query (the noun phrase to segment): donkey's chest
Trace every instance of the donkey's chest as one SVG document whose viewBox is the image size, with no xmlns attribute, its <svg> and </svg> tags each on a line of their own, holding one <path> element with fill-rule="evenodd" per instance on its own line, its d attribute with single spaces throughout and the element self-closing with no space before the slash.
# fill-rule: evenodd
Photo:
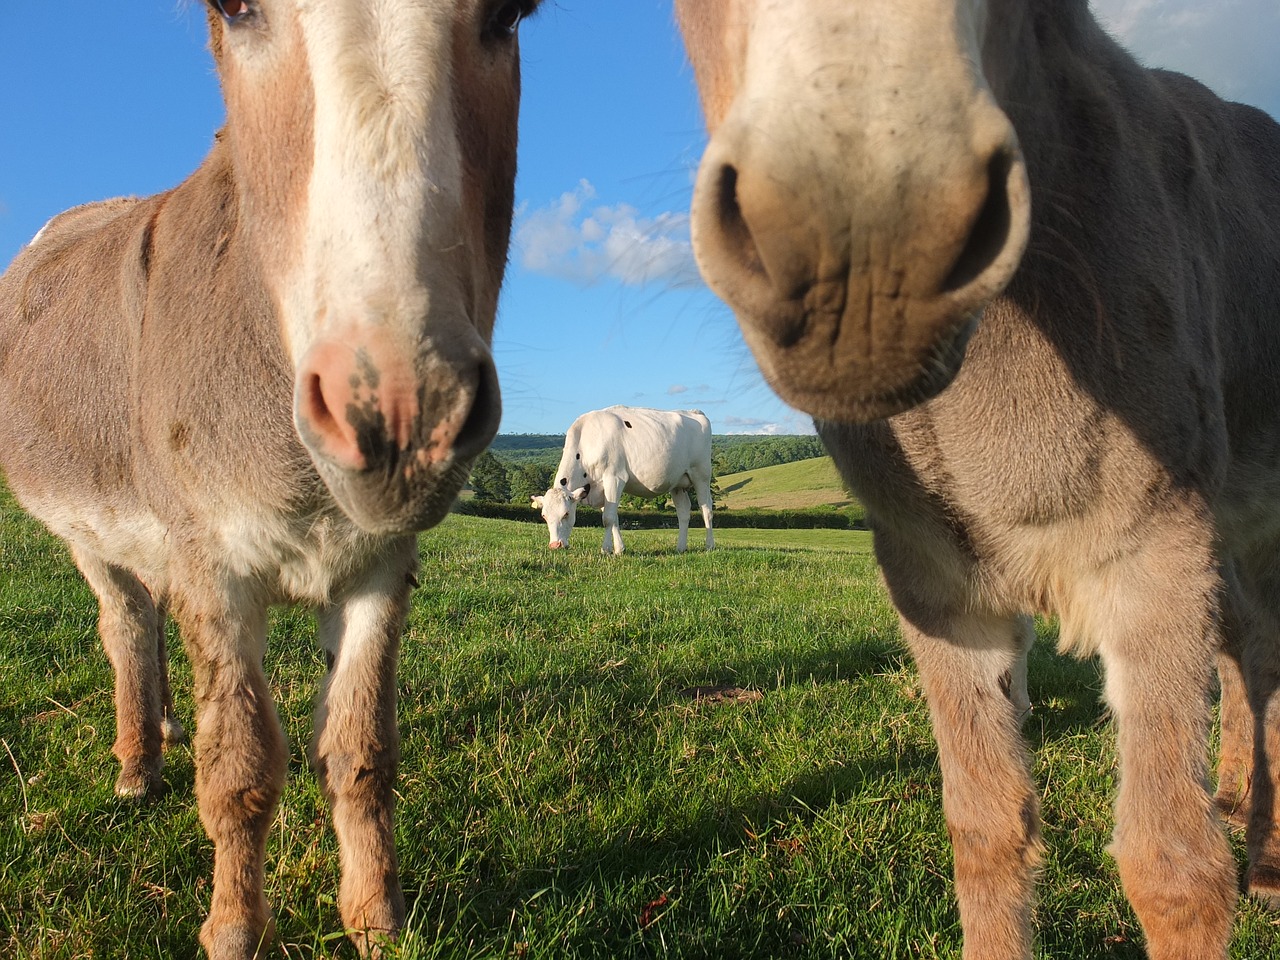
<svg viewBox="0 0 1280 960">
<path fill-rule="evenodd" d="M 1130 434 L 1102 413 L 1083 408 L 1056 419 L 1036 409 L 998 416 L 969 413 L 962 418 L 937 417 L 936 407 L 864 427 L 823 427 L 823 435 L 852 491 L 866 504 L 887 580 L 897 589 L 904 583 L 944 605 L 977 605 L 1004 612 L 1057 612 L 1137 534 L 1151 509 L 1151 491 L 1160 485 L 1160 470 Z"/>
<path fill-rule="evenodd" d="M 213 537 L 221 547 L 219 560 L 229 575 L 258 585 L 272 602 L 319 604 L 329 604 L 353 578 L 364 572 L 384 548 L 387 538 L 365 534 L 336 509 L 305 514 L 271 513 L 247 508 L 227 513 L 217 519 Z"/>
</svg>

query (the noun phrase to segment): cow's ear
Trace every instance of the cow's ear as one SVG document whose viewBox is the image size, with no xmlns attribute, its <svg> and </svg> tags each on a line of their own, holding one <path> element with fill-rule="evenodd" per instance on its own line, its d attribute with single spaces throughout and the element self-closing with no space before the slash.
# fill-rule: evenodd
<svg viewBox="0 0 1280 960">
<path fill-rule="evenodd" d="M 590 490 L 590 485 L 586 485 L 573 491 L 572 498 L 575 502 L 581 502 L 586 498 Z"/>
<path fill-rule="evenodd" d="M 543 497 L 539 495 L 532 495 L 531 498 L 532 507 L 539 509 L 543 506 Z"/>
</svg>

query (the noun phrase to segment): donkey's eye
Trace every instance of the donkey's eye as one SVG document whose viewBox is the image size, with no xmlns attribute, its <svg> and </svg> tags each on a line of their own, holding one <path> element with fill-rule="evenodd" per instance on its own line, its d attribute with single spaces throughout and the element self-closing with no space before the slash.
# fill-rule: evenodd
<svg viewBox="0 0 1280 960">
<path fill-rule="evenodd" d="M 518 26 L 532 6 L 527 0 L 503 0 L 494 9 L 488 23 L 486 32 L 495 39 L 511 38 L 516 34 Z"/>
<path fill-rule="evenodd" d="M 213 0 L 214 4 L 224 19 L 229 23 L 234 23 L 244 18 L 250 11 L 250 5 L 249 0 Z"/>
</svg>

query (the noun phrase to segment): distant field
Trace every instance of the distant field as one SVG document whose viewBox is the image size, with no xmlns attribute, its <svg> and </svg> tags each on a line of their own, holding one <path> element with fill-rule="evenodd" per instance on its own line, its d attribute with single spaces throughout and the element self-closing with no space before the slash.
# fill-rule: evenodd
<svg viewBox="0 0 1280 960">
<path fill-rule="evenodd" d="M 841 507 L 854 502 L 843 487 L 833 462 L 829 457 L 818 457 L 799 461 L 721 476 L 716 478 L 728 509 L 760 508 L 773 509 L 795 509 L 826 505 Z"/>
</svg>

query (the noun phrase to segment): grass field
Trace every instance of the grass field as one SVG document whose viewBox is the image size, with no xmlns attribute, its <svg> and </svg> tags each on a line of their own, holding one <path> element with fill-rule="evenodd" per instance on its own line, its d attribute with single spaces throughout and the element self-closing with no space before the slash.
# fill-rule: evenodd
<svg viewBox="0 0 1280 960">
<path fill-rule="evenodd" d="M 402 761 L 397 833 L 411 926 L 394 956 L 417 958 L 954 958 L 960 952 L 937 764 L 924 704 L 866 547 L 865 533 L 724 530 L 721 550 L 675 555 L 670 531 L 632 531 L 624 558 L 601 557 L 592 536 L 569 552 L 548 552 L 543 531 L 532 524 L 454 517 L 422 539 L 423 570 L 404 644 L 400 674 Z M 212 854 L 193 803 L 193 757 L 185 747 L 170 753 L 167 795 L 138 807 L 115 799 L 110 671 L 95 637 L 95 605 L 59 547 L 0 497 L 0 842 L 0 957 L 190 958 L 208 897 Z M 1120 894 L 1114 865 L 1107 855 L 1114 758 L 1094 665 L 1058 657 L 1047 642 L 1033 654 L 1031 693 L 1037 708 L 1027 728 L 1043 793 L 1047 857 L 1036 916 L 1039 958 L 1141 958 L 1141 933 Z M 334 906 L 338 857 L 322 801 L 305 762 L 311 697 L 324 666 L 308 616 L 284 610 L 273 619 L 268 669 L 292 750 L 290 778 L 268 849 L 268 895 L 278 914 L 278 957 L 349 956 Z M 1252 960 L 1280 953 L 1280 927 L 1254 904 L 1244 904 L 1231 956 Z M 190 675 L 177 644 L 174 659 L 180 714 L 191 728 Z"/>
<path fill-rule="evenodd" d="M 723 502 L 730 510 L 757 507 L 773 509 L 798 509 L 823 505 L 846 506 L 853 501 L 844 488 L 832 460 L 828 457 L 818 457 L 718 477 L 717 481 L 723 496 Z"/>
</svg>

